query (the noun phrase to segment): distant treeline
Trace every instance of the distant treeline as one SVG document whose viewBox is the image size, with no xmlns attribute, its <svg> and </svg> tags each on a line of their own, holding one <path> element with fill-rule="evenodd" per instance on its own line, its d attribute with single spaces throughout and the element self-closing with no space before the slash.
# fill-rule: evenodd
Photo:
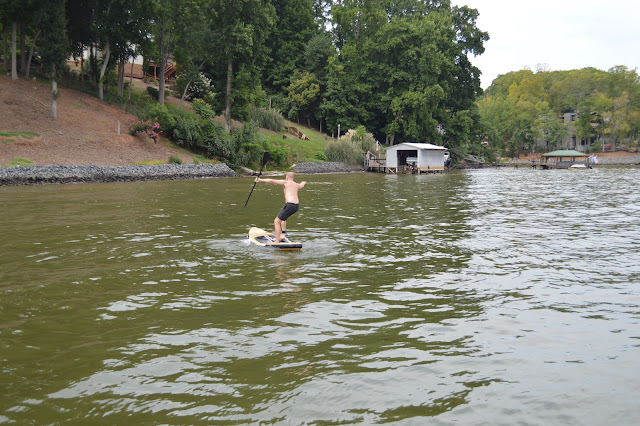
<svg viewBox="0 0 640 426">
<path fill-rule="evenodd" d="M 636 71 L 619 65 L 606 72 L 592 68 L 567 71 L 523 70 L 499 76 L 486 91 L 484 97 L 478 102 L 482 137 L 495 152 L 514 155 L 523 150 L 531 150 L 542 141 L 549 147 L 559 147 L 564 139 L 575 136 L 578 146 L 592 147 L 594 151 L 600 150 L 602 144 L 612 145 L 613 149 L 623 141 L 628 148 L 637 148 L 640 131 L 640 80 Z M 566 124 L 561 118 L 568 115 L 570 122 Z"/>
</svg>

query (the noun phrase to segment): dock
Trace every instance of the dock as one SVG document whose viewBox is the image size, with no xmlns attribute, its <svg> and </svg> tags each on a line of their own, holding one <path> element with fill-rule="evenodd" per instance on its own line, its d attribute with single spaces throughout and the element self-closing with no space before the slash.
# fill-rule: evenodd
<svg viewBox="0 0 640 426">
<path fill-rule="evenodd" d="M 500 167 L 528 168 L 539 169 L 537 168 L 544 169 L 551 169 L 558 168 L 557 163 L 545 162 L 508 162 L 506 163 L 493 163 L 492 166 L 497 168 Z M 563 168 L 569 168 L 568 167 Z"/>
<path fill-rule="evenodd" d="M 387 165 L 386 153 L 370 152 L 366 152 L 364 160 L 364 169 L 369 172 L 373 172 L 391 174 L 414 174 L 443 173 L 445 167 L 419 167 L 417 163 L 417 158 L 413 157 L 406 157 L 406 164 L 393 167 Z"/>
</svg>

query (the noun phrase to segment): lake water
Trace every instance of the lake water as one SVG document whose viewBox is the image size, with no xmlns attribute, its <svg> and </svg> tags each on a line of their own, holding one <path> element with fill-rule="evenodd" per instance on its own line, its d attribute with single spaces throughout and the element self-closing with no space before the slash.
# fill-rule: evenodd
<svg viewBox="0 0 640 426">
<path fill-rule="evenodd" d="M 310 175 L 301 194 L 301 210 L 287 222 L 291 237 L 305 244 L 301 252 L 278 252 L 248 244 L 245 235 L 251 225 L 269 228 L 283 201 L 280 187 L 259 183 L 246 209 L 242 207 L 252 186 L 251 178 L 0 188 L 0 423 L 211 424 L 481 424 L 585 425 L 636 424 L 640 416 L 640 168 L 611 168 L 582 171 L 512 169 L 463 171 L 427 176 L 388 176 L 380 174 Z"/>
</svg>

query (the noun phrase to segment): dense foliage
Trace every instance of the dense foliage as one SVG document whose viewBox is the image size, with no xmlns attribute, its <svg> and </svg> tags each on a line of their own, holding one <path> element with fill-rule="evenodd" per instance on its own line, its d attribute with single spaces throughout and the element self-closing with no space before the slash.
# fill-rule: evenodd
<svg viewBox="0 0 640 426">
<path fill-rule="evenodd" d="M 380 141 L 428 141 L 462 149 L 475 135 L 478 122 L 476 98 L 480 93 L 479 70 L 470 64 L 468 55 L 482 54 L 488 34 L 476 28 L 477 10 L 455 6 L 446 0 L 55 0 L 67 10 L 60 29 L 69 39 L 56 39 L 49 30 L 36 41 L 36 33 L 42 28 L 40 16 L 50 2 L 43 0 L 5 0 L 0 11 L 2 29 L 20 28 L 19 38 L 34 42 L 36 62 L 43 63 L 73 56 L 83 62 L 80 79 L 92 82 L 102 96 L 103 84 L 116 84 L 122 97 L 124 80 L 112 78 L 116 65 L 122 77 L 124 64 L 138 54 L 160 66 L 161 73 L 157 95 L 159 104 L 165 101 L 164 64 L 173 57 L 178 65 L 178 95 L 204 99 L 217 112 L 225 115 L 225 131 L 231 132 L 231 117 L 246 122 L 260 108 L 275 108 L 287 117 L 335 134 L 340 126 L 344 131 L 363 126 Z M 186 141 L 193 132 L 186 128 L 176 133 Z M 87 51 L 90 57 L 85 65 L 82 53 Z M 168 135 L 174 133 L 170 128 L 162 128 Z"/>
<path fill-rule="evenodd" d="M 544 150 L 556 148 L 563 139 L 574 136 L 592 151 L 599 151 L 604 143 L 614 148 L 623 141 L 629 148 L 636 148 L 640 130 L 640 79 L 636 71 L 616 66 L 607 72 L 591 68 L 568 71 L 550 71 L 540 70 L 535 73 L 530 70 L 522 70 L 499 76 L 486 91 L 484 97 L 478 102 L 482 136 L 497 153 L 515 155 L 524 150 L 533 150 L 540 141 L 544 142 Z M 564 123 L 561 117 L 566 113 L 574 114 L 575 121 Z"/>
<path fill-rule="evenodd" d="M 335 140 L 330 141 L 326 150 L 326 156 L 329 161 L 335 161 L 358 166 L 363 164 L 364 160 L 364 153 L 368 151 L 373 152 L 376 148 L 377 143 L 374 137 L 371 133 L 367 133 L 363 125 L 357 128 L 349 130 L 346 134 Z"/>
</svg>

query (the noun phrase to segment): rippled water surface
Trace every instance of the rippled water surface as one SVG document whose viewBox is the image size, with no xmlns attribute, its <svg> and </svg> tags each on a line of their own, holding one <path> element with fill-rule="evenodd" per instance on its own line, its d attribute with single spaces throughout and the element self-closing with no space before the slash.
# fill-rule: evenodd
<svg viewBox="0 0 640 426">
<path fill-rule="evenodd" d="M 640 168 L 601 168 L 585 171 L 507 169 L 454 172 L 436 176 L 392 176 L 364 174 L 304 176 L 309 183 L 301 192 L 302 209 L 288 221 L 291 236 L 305 244 L 301 252 L 276 252 L 247 244 L 245 236 L 249 226 L 269 227 L 282 202 L 281 187 L 258 185 L 247 208 L 242 208 L 253 182 L 248 178 L 189 181 L 0 188 L 0 423 L 208 423 L 343 424 L 347 423 L 444 424 L 634 424 L 640 417 Z"/>
</svg>

